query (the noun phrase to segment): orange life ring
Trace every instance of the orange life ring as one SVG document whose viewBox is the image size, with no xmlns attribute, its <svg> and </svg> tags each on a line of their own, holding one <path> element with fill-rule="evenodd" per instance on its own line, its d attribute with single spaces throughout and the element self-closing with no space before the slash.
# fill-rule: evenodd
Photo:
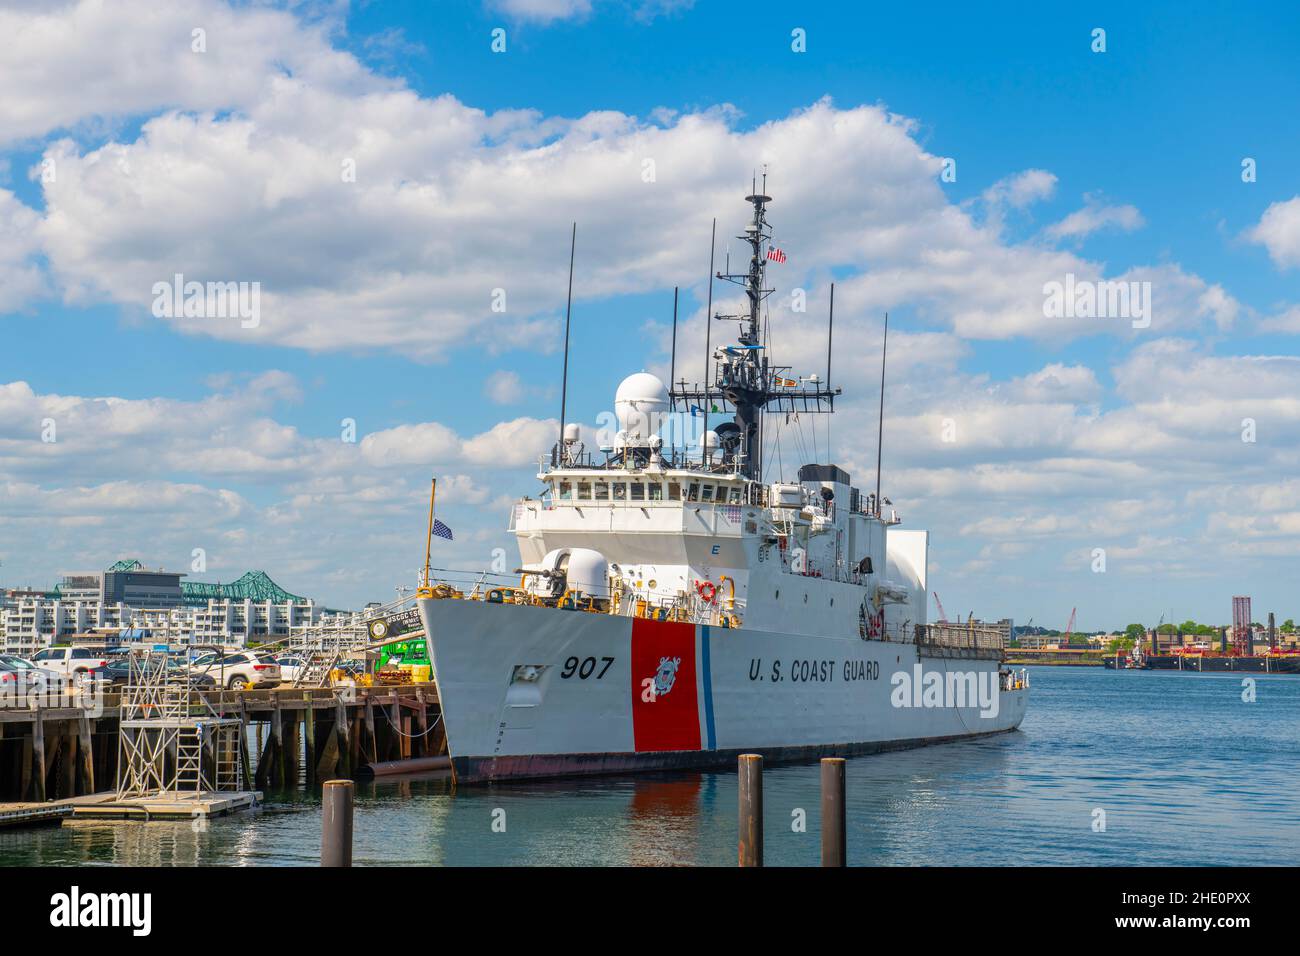
<svg viewBox="0 0 1300 956">
<path fill-rule="evenodd" d="M 713 604 L 716 596 L 716 586 L 710 581 L 697 581 L 697 589 L 703 601 L 708 604 Z"/>
</svg>

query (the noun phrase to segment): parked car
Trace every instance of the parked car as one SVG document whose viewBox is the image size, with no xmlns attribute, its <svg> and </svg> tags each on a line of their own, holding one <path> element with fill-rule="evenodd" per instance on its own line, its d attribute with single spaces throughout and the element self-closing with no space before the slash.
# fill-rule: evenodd
<svg viewBox="0 0 1300 956">
<path fill-rule="evenodd" d="M 132 663 L 127 659 L 117 659 L 84 675 L 86 680 L 114 686 L 122 686 L 128 683 Z M 187 678 L 192 687 L 197 690 L 209 690 L 216 688 L 216 679 L 206 674 L 194 672 L 178 661 L 168 661 L 166 665 L 170 676 L 178 678 Z"/>
<path fill-rule="evenodd" d="M 298 680 L 308 666 L 307 660 L 303 657 L 292 655 L 286 655 L 275 658 L 280 667 L 282 680 L 287 683 L 293 683 Z"/>
<path fill-rule="evenodd" d="M 213 652 L 201 655 L 190 664 L 190 672 L 210 676 L 222 686 L 234 689 L 243 688 L 269 688 L 278 685 L 282 678 L 280 665 L 271 656 L 253 651 L 241 651 L 230 654 L 220 654 Z"/>
<path fill-rule="evenodd" d="M 108 661 L 103 649 L 77 646 L 53 646 L 40 651 L 31 660 L 39 667 L 75 678 L 76 676 L 105 665 Z"/>
<path fill-rule="evenodd" d="M 26 659 L 12 655 L 0 655 L 0 691 L 7 695 L 24 695 L 59 687 L 66 682 L 66 678 L 58 672 L 41 668 Z"/>
</svg>

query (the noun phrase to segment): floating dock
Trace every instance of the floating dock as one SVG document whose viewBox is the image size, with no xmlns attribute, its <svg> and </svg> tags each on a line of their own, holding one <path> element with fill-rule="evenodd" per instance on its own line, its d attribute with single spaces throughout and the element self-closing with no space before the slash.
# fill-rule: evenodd
<svg viewBox="0 0 1300 956">
<path fill-rule="evenodd" d="M 256 807 L 263 799 L 260 791 L 233 792 L 169 793 L 156 796 L 119 800 L 111 793 L 108 800 L 87 802 L 73 807 L 71 815 L 74 821 L 84 819 L 97 819 L 138 820 L 143 821 L 185 819 L 205 819 Z"/>
</svg>

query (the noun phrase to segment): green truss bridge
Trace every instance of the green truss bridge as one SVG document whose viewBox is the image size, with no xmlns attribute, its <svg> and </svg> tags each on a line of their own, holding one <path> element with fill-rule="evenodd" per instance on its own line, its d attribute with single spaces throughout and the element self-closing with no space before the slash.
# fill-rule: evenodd
<svg viewBox="0 0 1300 956">
<path fill-rule="evenodd" d="M 308 599 L 286 591 L 277 584 L 262 570 L 247 572 L 235 581 L 228 584 L 181 581 L 180 585 L 187 605 L 203 607 L 210 600 L 224 600 L 239 601 L 243 600 L 306 603 Z M 145 566 L 137 560 L 128 559 L 117 562 L 109 568 L 109 572 L 144 570 Z"/>
</svg>

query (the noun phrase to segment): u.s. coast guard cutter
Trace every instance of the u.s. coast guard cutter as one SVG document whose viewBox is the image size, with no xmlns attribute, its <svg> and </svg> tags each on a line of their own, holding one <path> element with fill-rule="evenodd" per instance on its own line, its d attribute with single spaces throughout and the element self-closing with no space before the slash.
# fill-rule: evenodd
<svg viewBox="0 0 1300 956">
<path fill-rule="evenodd" d="M 864 494 L 835 464 L 804 464 L 793 482 L 764 483 L 764 416 L 832 411 L 837 390 L 815 377 L 799 381 L 767 358 L 761 316 L 771 235 L 765 214 L 770 197 L 755 192 L 743 239 L 751 249 L 747 272 L 719 276 L 744 286 L 748 308 L 739 321 L 738 341 L 712 352 L 707 384 L 669 388 L 644 371 L 622 381 L 616 396 L 618 435 L 596 456 L 584 451 L 576 425 L 567 425 L 541 472 L 542 492 L 516 502 L 511 522 L 523 563 L 516 575 L 495 585 L 484 576 L 472 589 L 426 575 L 416 597 L 432 660 L 453 767 L 461 781 L 650 770 L 731 763 L 739 752 L 758 752 L 770 761 L 853 754 L 936 743 L 1016 729 L 1025 715 L 1028 693 L 1026 676 L 1002 668 L 1004 629 L 926 622 L 928 531 L 904 531 L 878 491 Z M 682 407 L 715 416 L 700 441 L 686 452 L 666 446 L 660 431 L 671 410 Z"/>
</svg>

